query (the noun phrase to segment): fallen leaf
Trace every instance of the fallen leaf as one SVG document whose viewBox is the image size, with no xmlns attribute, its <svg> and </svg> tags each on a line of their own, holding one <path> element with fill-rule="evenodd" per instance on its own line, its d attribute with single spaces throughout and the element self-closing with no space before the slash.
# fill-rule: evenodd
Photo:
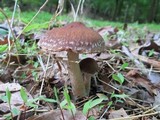
<svg viewBox="0 0 160 120">
<path fill-rule="evenodd" d="M 124 109 L 122 108 L 118 110 L 113 110 L 109 111 L 110 115 L 109 113 L 109 119 L 120 118 L 124 119 L 122 118 L 124 117 L 128 117 L 128 116 Z M 129 118 L 128 120 L 130 120 Z"/>
<path fill-rule="evenodd" d="M 0 84 L 0 92 L 5 92 L 8 87 L 9 91 L 13 92 L 18 91 L 21 89 L 21 85 L 17 83 L 7 83 L 3 84 Z"/>
<path fill-rule="evenodd" d="M 131 81 L 132 84 L 130 85 L 135 86 L 140 86 L 144 88 L 152 95 L 156 94 L 155 93 L 155 91 L 156 87 L 146 78 L 140 75 L 139 75 L 138 71 L 134 70 L 129 71 L 126 75 L 126 78 Z"/>
<path fill-rule="evenodd" d="M 70 112 L 66 110 L 62 110 L 63 114 L 61 113 L 61 111 L 59 110 L 55 110 L 53 111 L 54 110 L 47 112 L 40 115 L 33 116 L 27 119 L 28 120 L 63 120 L 63 118 L 64 117 L 65 120 L 82 120 L 86 120 L 86 118 L 82 113 L 78 111 L 75 115 L 75 119 L 73 117 L 71 113 L 72 112 Z M 62 115 L 64 116 L 62 118 Z"/>
</svg>

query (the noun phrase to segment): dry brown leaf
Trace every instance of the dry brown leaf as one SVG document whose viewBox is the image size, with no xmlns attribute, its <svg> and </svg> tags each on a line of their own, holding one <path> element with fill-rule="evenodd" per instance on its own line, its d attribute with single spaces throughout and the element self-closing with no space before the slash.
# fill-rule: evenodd
<svg viewBox="0 0 160 120">
<path fill-rule="evenodd" d="M 0 92 L 5 92 L 8 87 L 9 91 L 13 92 L 18 91 L 21 89 L 21 85 L 17 83 L 7 83 L 3 84 L 0 84 Z"/>
<path fill-rule="evenodd" d="M 3 45 L 8 44 L 8 39 L 9 38 L 5 37 L 4 40 L 0 40 L 0 45 Z M 12 42 L 14 41 L 10 40 L 10 44 L 14 43 Z"/>
<path fill-rule="evenodd" d="M 119 118 L 128 117 L 128 116 L 124 109 L 122 108 L 118 110 L 113 110 L 109 111 L 110 115 L 109 113 L 109 119 Z M 129 120 L 129 119 L 128 118 L 128 120 Z"/>
<path fill-rule="evenodd" d="M 102 36 L 106 35 L 107 34 L 112 35 L 110 34 L 114 34 L 118 32 L 118 29 L 111 26 L 106 26 L 104 27 L 103 27 L 97 30 L 98 33 Z"/>
<path fill-rule="evenodd" d="M 37 115 L 33 117 L 33 116 L 27 119 L 28 120 L 63 120 L 63 119 L 64 116 L 64 118 L 66 120 L 74 120 L 72 115 L 71 112 L 70 112 L 66 110 L 61 111 L 64 112 L 63 113 L 63 118 L 62 116 L 62 115 L 60 110 L 55 110 L 53 111 L 52 109 L 52 111 L 42 114 L 37 116 Z M 82 113 L 78 111 L 75 116 L 75 120 L 86 120 L 86 118 Z"/>
<path fill-rule="evenodd" d="M 126 76 L 127 79 L 132 81 L 132 86 L 141 86 L 145 88 L 151 95 L 152 95 L 156 94 L 154 93 L 156 88 L 152 85 L 152 84 L 148 79 L 143 77 L 140 75 L 139 75 L 138 71 L 134 70 L 132 70 L 128 72 Z"/>
</svg>

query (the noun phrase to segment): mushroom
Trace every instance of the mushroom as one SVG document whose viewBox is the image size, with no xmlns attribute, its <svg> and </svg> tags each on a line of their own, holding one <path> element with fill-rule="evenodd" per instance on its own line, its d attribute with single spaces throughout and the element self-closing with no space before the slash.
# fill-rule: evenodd
<svg viewBox="0 0 160 120">
<path fill-rule="evenodd" d="M 95 78 L 97 71 L 98 73 L 99 68 L 97 62 L 92 58 L 84 58 L 86 59 L 82 59 L 79 63 L 83 78 L 85 85 L 86 93 L 89 95 L 91 84 L 91 77 L 93 77 L 94 78 L 95 86 L 98 87 L 96 77 Z"/>
<path fill-rule="evenodd" d="M 48 30 L 39 41 L 38 44 L 42 49 L 43 51 L 50 52 L 54 52 L 67 51 L 68 61 L 68 66 L 69 70 L 68 70 L 71 82 L 73 94 L 77 97 L 83 97 L 87 95 L 86 92 L 82 75 L 79 65 L 79 54 L 82 53 L 90 53 L 99 52 L 103 50 L 104 48 L 104 41 L 102 37 L 95 31 L 91 29 L 86 27 L 83 23 L 79 22 L 73 22 L 65 26 L 59 28 L 55 28 L 51 30 Z"/>
</svg>

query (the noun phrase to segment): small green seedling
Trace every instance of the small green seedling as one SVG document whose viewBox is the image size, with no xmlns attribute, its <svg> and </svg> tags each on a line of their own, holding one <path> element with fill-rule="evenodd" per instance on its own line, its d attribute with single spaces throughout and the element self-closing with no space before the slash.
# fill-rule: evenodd
<svg viewBox="0 0 160 120">
<path fill-rule="evenodd" d="M 84 104 L 83 109 L 83 114 L 88 115 L 90 109 L 96 106 L 102 102 L 104 100 L 105 100 L 109 99 L 105 96 L 101 94 L 102 95 L 99 94 L 98 96 L 99 98 L 89 100 L 89 101 Z M 88 117 L 88 116 L 87 115 L 87 117 Z"/>
<path fill-rule="evenodd" d="M 27 93 L 26 92 L 24 88 L 22 87 L 21 86 L 20 93 L 22 100 L 23 98 L 24 103 L 27 103 L 28 99 Z"/>
<path fill-rule="evenodd" d="M 10 111 L 10 115 L 8 114 L 7 116 L 3 116 L 8 119 L 12 119 L 13 120 L 13 115 L 11 105 L 11 93 L 7 87 L 6 92 L 6 98 L 8 99 L 6 99 L 9 106 Z"/>
<path fill-rule="evenodd" d="M 0 53 L 1 53 L 5 52 L 8 48 L 8 44 L 4 44 L 6 45 L 0 45 Z"/>
<path fill-rule="evenodd" d="M 112 78 L 116 81 L 120 83 L 122 85 L 124 81 L 125 80 L 123 75 L 120 73 L 116 74 L 112 74 Z"/>
<path fill-rule="evenodd" d="M 7 100 L 11 114 L 11 118 L 13 119 L 13 115 L 11 105 L 11 93 L 8 88 L 6 90 L 6 94 Z"/>
<path fill-rule="evenodd" d="M 68 93 L 68 90 L 65 88 L 63 93 L 65 98 L 60 104 L 61 109 L 62 108 L 69 109 L 67 110 L 71 111 L 72 115 L 74 116 L 76 112 L 76 107 L 71 101 L 70 97 Z"/>
<path fill-rule="evenodd" d="M 38 100 L 42 100 L 46 102 L 54 103 L 58 103 L 57 102 L 56 100 L 47 98 L 43 96 L 39 96 L 39 97 L 33 99 L 29 99 L 26 92 L 24 88 L 22 87 L 20 91 L 21 97 L 26 105 L 30 107 L 35 107 L 33 108 L 37 107 L 37 104 L 35 104 Z"/>
<path fill-rule="evenodd" d="M 129 63 L 126 63 L 126 62 L 122 64 L 120 68 L 120 70 L 125 70 L 126 68 L 127 66 L 128 68 Z"/>
<path fill-rule="evenodd" d="M 148 55 L 149 57 L 153 56 L 155 51 L 154 50 L 153 48 L 152 50 L 150 50 Z"/>
</svg>

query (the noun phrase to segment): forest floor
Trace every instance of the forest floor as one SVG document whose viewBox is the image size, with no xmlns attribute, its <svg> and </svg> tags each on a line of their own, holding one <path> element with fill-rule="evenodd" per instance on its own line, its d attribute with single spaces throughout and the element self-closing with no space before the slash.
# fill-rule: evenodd
<svg viewBox="0 0 160 120">
<path fill-rule="evenodd" d="M 10 17 L 6 18 L 3 14 L 0 14 L 0 120 L 6 119 L 29 120 L 83 120 L 87 119 L 92 120 L 102 119 L 119 120 L 159 120 L 160 106 L 160 25 L 153 24 L 139 24 L 135 23 L 131 24 L 125 24 L 117 22 L 112 22 L 89 19 L 84 17 L 78 19 L 87 26 L 90 27 L 99 33 L 103 38 L 105 42 L 105 47 L 103 52 L 92 54 L 80 54 L 80 64 L 83 59 L 92 58 L 98 64 L 98 74 L 92 77 L 91 87 L 89 96 L 84 98 L 75 100 L 73 95 L 66 62 L 68 60 L 65 55 L 61 56 L 61 59 L 59 60 L 47 53 L 42 52 L 37 44 L 39 40 L 46 31 L 53 15 L 45 12 L 40 12 L 29 26 L 28 24 L 36 13 L 34 12 L 23 12 L 16 15 L 12 22 L 11 17 L 12 11 L 5 10 L 4 13 Z M 51 26 L 52 28 L 64 26 L 74 20 L 71 15 L 61 15 L 52 21 Z M 12 32 L 8 25 L 8 21 L 13 23 Z M 86 69 L 91 63 L 87 62 Z M 93 80 L 97 79 L 97 85 Z M 57 53 L 58 56 L 61 53 Z"/>
</svg>

